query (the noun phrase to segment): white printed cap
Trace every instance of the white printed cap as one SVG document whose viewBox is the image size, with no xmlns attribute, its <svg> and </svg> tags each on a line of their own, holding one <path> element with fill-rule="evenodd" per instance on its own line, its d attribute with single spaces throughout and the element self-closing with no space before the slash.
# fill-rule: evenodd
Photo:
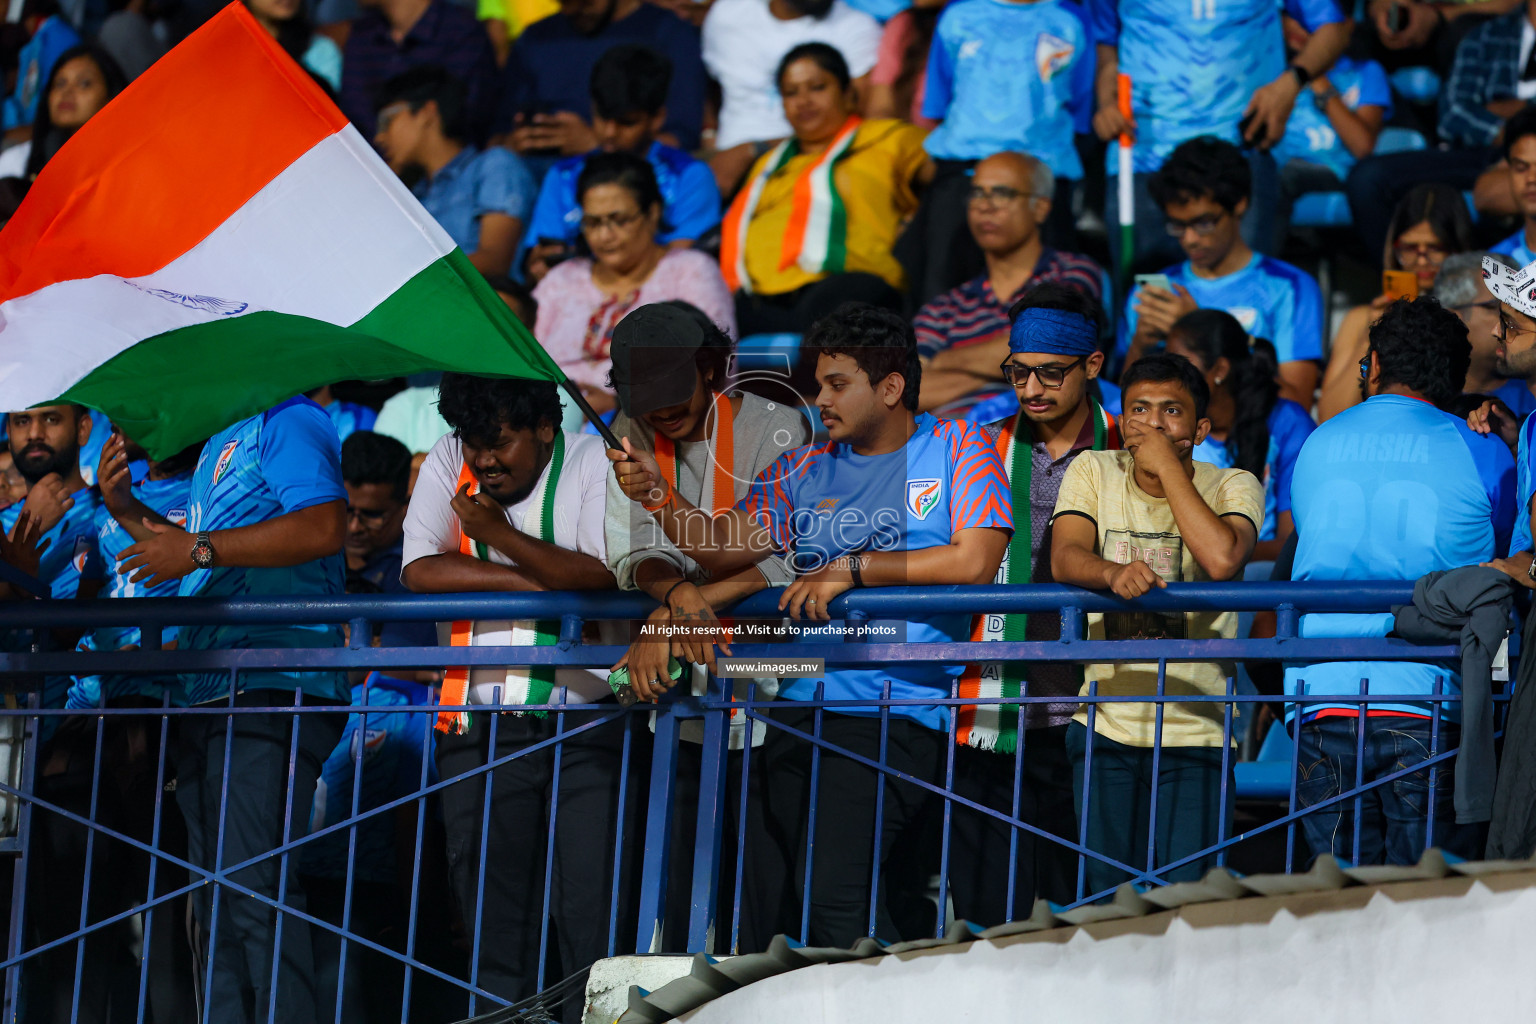
<svg viewBox="0 0 1536 1024">
<path fill-rule="evenodd" d="M 1517 271 L 1511 269 L 1489 255 L 1482 260 L 1484 281 L 1491 294 L 1498 300 L 1532 318 L 1536 318 L 1536 262 Z"/>
</svg>

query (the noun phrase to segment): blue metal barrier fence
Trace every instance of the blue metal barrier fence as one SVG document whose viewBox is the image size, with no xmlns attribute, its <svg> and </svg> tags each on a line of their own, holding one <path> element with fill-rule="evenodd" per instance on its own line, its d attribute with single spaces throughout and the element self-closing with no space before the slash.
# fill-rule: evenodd
<svg viewBox="0 0 1536 1024">
<path fill-rule="evenodd" d="M 957 683 L 946 696 L 865 700 L 780 701 L 713 677 L 701 696 L 680 686 L 658 705 L 475 705 L 472 711 L 543 711 L 544 717 L 484 715 L 480 762 L 434 782 L 434 706 L 427 703 L 370 704 L 371 676 L 352 707 L 351 777 L 345 810 L 309 827 L 310 795 L 298 791 L 301 720 L 338 712 L 295 695 L 280 706 L 236 704 L 242 677 L 258 671 L 425 671 L 450 666 L 551 666 L 607 670 L 627 647 L 582 642 L 587 623 L 643 620 L 655 604 L 637 594 L 560 593 L 206 601 L 169 599 L 0 604 L 0 629 L 34 639 L 0 655 L 0 674 L 11 697 L 0 713 L 0 742 L 10 736 L 14 769 L 0 787 L 14 830 L 3 846 L 14 866 L 5 972 L 5 1019 L 53 1017 L 154 1020 L 178 1015 L 185 980 L 200 1020 L 284 1019 L 279 982 L 297 929 L 311 937 L 315 1020 L 448 1020 L 524 1000 L 588 964 L 567 961 L 577 924 L 561 918 L 564 905 L 601 906 L 596 954 L 744 951 L 743 905 L 755 882 L 749 848 L 763 826 L 764 749 L 800 745 L 809 756 L 808 824 L 790 865 L 798 918 L 758 914 L 802 941 L 811 940 L 813 872 L 829 854 L 816 846 L 818 777 L 834 765 L 866 768 L 874 790 L 863 933 L 894 940 L 884 908 L 894 883 L 882 875 L 888 800 L 931 805 L 933 851 L 913 857 L 934 881 L 923 898 L 936 934 L 946 928 L 954 816 L 958 811 L 998 822 L 1008 830 L 1007 905 L 1015 905 L 1018 844 L 1027 840 L 1067 851 L 1079 864 L 1072 904 L 1106 897 L 1085 883 L 1098 864 L 1119 870 L 1138 884 L 1159 884 L 1189 864 L 1228 863 L 1235 850 L 1284 835 L 1283 869 L 1304 868 L 1309 858 L 1296 828 L 1305 815 L 1349 806 L 1358 850 L 1366 801 L 1427 769 L 1427 842 L 1436 836 L 1436 793 L 1457 749 L 1441 737 L 1461 695 L 1452 685 L 1415 695 L 1360 692 L 1328 704 L 1427 704 L 1431 745 L 1424 760 L 1370 780 L 1364 777 L 1366 730 L 1358 727 L 1354 785 L 1304 808 L 1298 801 L 1299 746 L 1291 744 L 1288 797 L 1239 830 L 1229 810 L 1238 725 L 1278 697 L 1228 686 L 1225 694 L 1168 694 L 1163 686 L 1169 662 L 1447 661 L 1459 651 L 1384 638 L 1301 638 L 1298 618 L 1309 612 L 1382 612 L 1412 599 L 1409 582 L 1176 584 L 1132 602 L 1063 586 L 886 588 L 844 594 L 829 611 L 849 624 L 950 614 L 1059 613 L 1061 639 L 1017 642 L 871 643 L 855 634 L 825 642 L 733 644 L 736 658 L 822 658 L 829 668 L 929 662 L 1156 663 L 1157 694 L 1084 697 L 1089 737 L 1102 704 L 1156 704 L 1146 860 L 1126 863 L 1089 847 L 1095 740 L 1089 745 L 1075 802 L 1082 826 L 1070 836 L 1043 830 L 1021 813 L 1026 706 L 1061 701 L 1060 696 L 961 697 Z M 956 715 L 950 711 L 938 771 L 926 775 L 891 764 L 892 720 L 910 705 L 994 705 L 1014 709 L 1023 739 L 1013 758 L 1012 806 L 993 806 L 955 792 Z M 1165 704 L 1220 704 L 1223 721 L 1216 842 L 1170 861 L 1156 841 Z M 231 788 L 250 783 L 229 773 L 235 738 L 261 720 L 290 722 L 281 843 L 230 863 L 222 855 Z M 544 837 L 526 869 L 536 890 L 513 896 L 537 903 L 526 977 L 509 979 L 495 962 L 504 936 L 482 915 L 506 865 L 489 863 L 507 824 L 489 811 L 508 785 L 542 787 L 544 808 L 518 828 Z M 87 713 L 37 706 L 44 676 L 105 674 L 154 678 L 189 672 L 227 673 L 230 699 L 193 708 L 110 702 Z M 225 729 L 217 849 L 199 858 L 165 839 L 178 825 L 174 736 L 212 723 Z M 1089 613 L 1136 611 L 1262 611 L 1275 613 L 1273 639 L 1088 640 Z M 560 641 L 550 646 L 382 648 L 369 644 L 378 623 L 559 619 Z M 178 625 L 350 625 L 348 647 L 216 650 L 158 649 Z M 271 924 L 269 978 L 246 967 L 249 1001 L 243 1008 L 214 1004 L 221 906 L 232 921 L 257 909 Z M 403 758 L 415 774 L 383 795 L 363 796 L 373 747 L 399 741 L 369 727 L 388 714 L 419 722 Z M 601 851 L 582 829 L 589 803 L 562 814 L 563 779 L 585 771 L 594 749 L 610 760 Z M 484 802 L 475 841 L 438 864 L 444 795 L 470 785 Z M 49 632 L 139 626 L 147 648 L 121 651 L 47 650 Z M 143 725 L 132 764 L 147 773 L 131 828 L 123 823 L 114 745 L 127 722 Z M 345 838 L 345 874 L 336 887 L 306 884 L 309 902 L 289 883 L 302 857 Z M 393 880 L 362 879 L 361 848 L 382 824 L 401 845 Z M 445 916 L 442 878 L 470 862 L 476 868 L 457 933 L 428 919 Z M 827 739 L 828 723 L 855 713 L 876 724 L 874 746 L 862 753 Z M 58 764 L 59 740 L 38 741 L 72 718 L 74 750 L 89 751 L 89 769 Z M 730 610 L 734 619 L 777 619 L 778 592 L 759 593 Z M 79 892 L 58 893 L 58 864 L 79 864 Z M 388 890 L 394 919 L 376 929 L 372 892 Z M 602 863 L 598 879 L 563 879 L 566 865 Z M 371 984 L 387 976 L 384 1012 Z M 133 968 L 102 961 L 126 949 Z M 337 905 L 322 907 L 317 893 L 335 891 Z M 192 948 L 191 969 L 172 967 Z"/>
</svg>

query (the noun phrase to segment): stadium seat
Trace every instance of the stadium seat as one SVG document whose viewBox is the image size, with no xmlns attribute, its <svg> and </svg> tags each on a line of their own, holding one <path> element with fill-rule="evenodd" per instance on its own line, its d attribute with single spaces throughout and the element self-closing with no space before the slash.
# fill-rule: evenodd
<svg viewBox="0 0 1536 1024">
<path fill-rule="evenodd" d="M 1352 223 L 1347 196 L 1341 191 L 1307 193 L 1298 198 L 1293 211 L 1292 226 L 1317 228 L 1346 227 Z M 1375 153 L 1379 155 L 1424 150 L 1429 146 L 1422 134 L 1412 129 L 1393 127 L 1383 129 L 1378 139 Z M 1408 69 L 1425 71 L 1429 69 Z"/>
<path fill-rule="evenodd" d="M 1255 761 L 1234 764 L 1236 798 L 1248 800 L 1287 800 L 1290 793 L 1290 775 L 1294 742 L 1282 721 L 1272 723 Z"/>
<path fill-rule="evenodd" d="M 798 361 L 802 335 L 793 333 L 757 334 L 744 337 L 738 341 L 736 351 L 736 374 L 753 372 L 774 371 L 784 373 L 792 370 Z"/>
</svg>

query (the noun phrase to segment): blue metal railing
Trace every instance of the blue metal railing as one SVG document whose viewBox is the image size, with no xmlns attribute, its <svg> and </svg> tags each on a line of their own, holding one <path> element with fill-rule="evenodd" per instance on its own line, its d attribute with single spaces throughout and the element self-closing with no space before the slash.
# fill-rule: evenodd
<svg viewBox="0 0 1536 1024">
<path fill-rule="evenodd" d="M 349 951 L 363 950 L 397 963 L 403 975 L 402 1021 L 410 1018 L 413 982 L 423 979 L 465 992 L 467 1012 L 512 999 L 480 983 L 483 921 L 465 921 L 470 957 L 456 970 L 421 949 L 418 926 L 432 803 L 451 785 L 504 785 L 497 770 L 548 753 L 553 758 L 546 826 L 536 987 L 544 988 L 554 943 L 550 930 L 561 771 L 571 742 L 612 722 L 624 722 L 607 909 L 607 953 L 658 951 L 681 930 L 668 885 L 676 857 L 688 853 L 686 948 L 674 952 L 728 952 L 737 949 L 747 877 L 747 837 L 763 759 L 749 742 L 740 753 L 731 749 L 731 717 L 810 747 L 810 821 L 815 823 L 821 758 L 834 754 L 942 805 L 935 928 L 944 930 L 953 814 L 958 808 L 1002 822 L 1010 830 L 1008 904 L 1015 902 L 1014 853 L 1023 836 L 1064 847 L 1079 859 L 1077 901 L 1099 899 L 1083 882 L 1089 863 L 1103 863 L 1151 885 L 1187 864 L 1216 859 L 1261 836 L 1285 833 L 1285 869 L 1297 862 L 1296 824 L 1305 814 L 1352 801 L 1357 850 L 1364 800 L 1375 789 L 1428 765 L 1431 809 L 1440 769 L 1457 753 L 1439 742 L 1443 706 L 1460 700 L 1456 692 L 1415 695 L 1367 693 L 1327 702 L 1367 705 L 1412 700 L 1432 707 L 1434 745 L 1427 761 L 1301 808 L 1296 789 L 1298 753 L 1293 749 L 1289 805 L 1267 821 L 1234 834 L 1226 806 L 1234 727 L 1244 712 L 1277 697 L 1237 692 L 1167 696 L 1161 691 L 1167 664 L 1193 661 L 1433 661 L 1456 657 L 1456 648 L 1415 646 L 1392 638 L 1301 638 L 1298 617 L 1309 612 L 1380 612 L 1411 600 L 1412 583 L 1375 582 L 1173 585 L 1132 602 L 1062 586 L 894 588 L 852 591 L 828 610 L 849 623 L 987 611 L 1060 614 L 1060 640 L 1018 642 L 873 643 L 860 639 L 732 645 L 737 658 L 823 658 L 829 667 L 904 662 L 1156 662 L 1158 694 L 1101 697 L 1091 683 L 1086 700 L 1089 736 L 1100 704 L 1129 702 L 1158 704 L 1151 773 L 1158 778 L 1164 703 L 1224 705 L 1219 843 L 1169 863 L 1159 862 L 1155 827 L 1149 827 L 1146 862 L 1130 865 L 1088 848 L 1086 809 L 1091 806 L 1093 745 L 1088 750 L 1079 834 L 1062 838 L 1023 820 L 1016 779 L 1010 812 L 955 793 L 955 715 L 950 713 L 943 772 L 929 779 L 891 767 L 886 758 L 892 717 L 904 707 L 992 704 L 1017 708 L 1021 735 L 1027 705 L 1062 702 L 1060 695 L 993 698 L 935 696 L 849 700 L 782 701 L 732 695 L 717 678 L 702 697 L 674 692 L 656 708 L 601 705 L 573 726 L 574 705 L 549 705 L 550 734 L 503 756 L 495 742 L 500 716 L 489 715 L 490 756 L 472 771 L 429 783 L 430 730 L 423 742 L 416 788 L 362 807 L 363 743 L 356 744 L 349 815 L 310 833 L 303 822 L 285 821 L 281 845 L 237 864 L 198 864 L 161 846 L 164 800 L 156 795 L 149 842 L 95 820 L 102 785 L 104 723 L 149 716 L 165 725 L 209 715 L 224 718 L 229 736 L 243 715 L 332 715 L 336 708 L 302 703 L 275 708 L 219 705 L 151 709 L 105 706 L 85 714 L 96 726 L 89 801 L 82 811 L 40 797 L 36 789 L 39 724 L 82 713 L 28 706 L 0 709 L 0 718 L 25 719 L 29 739 L 20 777 L 0 792 L 21 802 L 5 991 L 8 1018 L 40 993 L 22 991 L 22 967 L 74 945 L 73 1008 L 78 1018 L 87 939 L 140 917 L 144 936 L 136 1009 L 144 1020 L 154 912 L 207 886 L 269 907 L 276 915 L 272 978 L 277 979 L 281 929 L 306 926 L 339 937 L 340 981 L 318 1017 L 343 1021 Z M 513 665 L 606 668 L 627 648 L 581 642 L 586 622 L 642 619 L 655 605 L 639 595 L 541 593 L 227 601 L 164 599 L 0 604 L 0 629 L 14 631 L 139 626 L 150 648 L 115 652 L 28 650 L 0 653 L 0 676 L 16 693 L 35 688 L 43 675 L 229 673 L 232 693 L 252 670 L 410 669 Z M 351 877 L 358 853 L 358 827 L 414 809 L 408 928 L 402 949 L 355 931 Z M 73 823 L 87 833 L 78 928 L 38 942 L 28 928 L 28 858 L 35 814 Z M 1087 640 L 1088 613 L 1131 610 L 1276 612 L 1274 639 Z M 367 642 L 378 622 L 559 618 L 559 644 L 508 648 L 377 648 Z M 242 650 L 161 650 L 151 642 L 178 627 L 230 623 L 280 625 L 349 624 L 349 647 Z M 346 834 L 348 877 L 339 923 L 293 906 L 286 889 L 289 859 L 324 838 Z M 90 914 L 97 837 L 149 857 L 149 888 L 134 905 L 97 918 Z M 823 737 L 828 714 L 854 708 L 879 721 L 878 752 L 866 757 Z M 687 722 L 701 722 L 696 798 L 682 802 L 679 733 Z M 809 938 L 815 824 L 807 830 L 799 936 Z M 736 619 L 778 618 L 777 592 L 764 592 L 730 610 Z M 275 894 L 240 881 L 247 868 L 276 859 L 282 867 Z M 867 931 L 874 935 L 884 879 L 878 847 L 871 861 Z M 483 907 L 490 818 L 482 813 L 476 907 Z M 162 728 L 155 764 L 159 794 L 174 777 Z M 886 783 L 879 782 L 871 809 L 878 838 L 885 818 Z M 780 722 L 778 712 L 799 708 L 812 713 L 809 730 Z M 672 836 L 686 814 L 695 832 L 688 849 L 678 849 Z M 643 818 L 630 818 L 626 793 L 644 792 Z M 434 715 L 435 706 L 388 706 L 389 713 Z M 156 875 L 185 871 L 188 883 L 166 887 Z M 1150 820 L 1157 822 L 1157 785 L 1152 786 Z M 226 806 L 230 781 L 226 768 L 219 806 Z M 654 709 L 654 737 L 640 726 Z M 358 707 L 364 730 L 373 707 Z M 638 867 L 637 885 L 622 880 Z"/>
</svg>

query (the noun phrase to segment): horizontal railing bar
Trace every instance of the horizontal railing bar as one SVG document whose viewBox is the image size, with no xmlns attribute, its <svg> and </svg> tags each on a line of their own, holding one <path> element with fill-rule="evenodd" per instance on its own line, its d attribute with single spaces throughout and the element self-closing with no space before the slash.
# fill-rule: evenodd
<svg viewBox="0 0 1536 1024">
<path fill-rule="evenodd" d="M 1300 638 L 1296 639 L 1118 640 L 922 643 L 800 643 L 732 645 L 734 657 L 765 659 L 821 659 L 831 666 L 879 663 L 1011 661 L 1096 663 L 1218 661 L 1427 661 L 1459 658 L 1459 648 L 1453 645 L 1416 645 L 1394 638 Z M 22 674 L 151 676 L 157 674 L 275 669 L 317 670 L 546 665 L 607 669 L 626 653 L 627 647 L 616 645 L 539 646 L 454 648 L 314 648 L 20 652 L 0 654 L 0 676 Z"/>
<path fill-rule="evenodd" d="M 212 626 L 235 621 L 250 625 L 299 625 L 340 624 L 359 618 L 377 622 L 450 621 L 457 619 L 554 619 L 571 613 L 590 620 L 643 619 L 656 605 L 652 599 L 630 591 L 375 595 L 209 599 L 197 598 L 151 598 L 123 600 L 6 602 L 0 605 L 0 628 L 132 626 L 142 624 Z M 1088 612 L 1129 611 L 1264 611 L 1288 604 L 1299 612 L 1381 612 L 1412 601 L 1412 581 L 1288 581 L 1280 582 L 1174 583 L 1129 602 L 1106 593 L 1053 584 L 871 588 L 848 592 L 833 601 L 829 611 L 836 616 L 857 612 L 872 618 L 895 618 L 987 612 L 1049 612 L 1072 606 Z M 779 618 L 780 588 L 754 594 L 730 609 L 738 617 Z"/>
</svg>

